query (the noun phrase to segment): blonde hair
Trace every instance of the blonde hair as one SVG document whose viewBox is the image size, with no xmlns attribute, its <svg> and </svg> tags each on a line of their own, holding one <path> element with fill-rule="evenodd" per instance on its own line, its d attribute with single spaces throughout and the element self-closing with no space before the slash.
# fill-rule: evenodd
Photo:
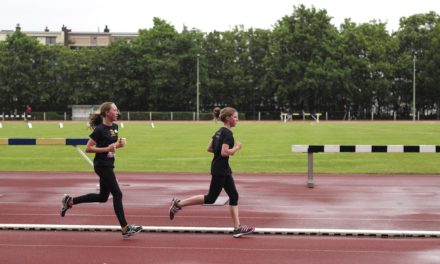
<svg viewBox="0 0 440 264">
<path fill-rule="evenodd" d="M 228 117 L 230 117 L 236 113 L 238 111 L 234 108 L 230 107 L 226 107 L 217 112 L 219 114 L 215 117 L 218 118 L 224 123 L 226 122 Z M 216 112 L 213 113 L 217 114 Z"/>
<path fill-rule="evenodd" d="M 105 117 L 106 113 L 107 112 L 111 110 L 111 106 L 115 103 L 111 102 L 105 102 L 101 104 L 97 111 L 94 112 L 90 114 L 89 119 L 89 123 L 91 128 L 95 128 L 96 127 L 103 122 L 103 118 Z"/>
</svg>

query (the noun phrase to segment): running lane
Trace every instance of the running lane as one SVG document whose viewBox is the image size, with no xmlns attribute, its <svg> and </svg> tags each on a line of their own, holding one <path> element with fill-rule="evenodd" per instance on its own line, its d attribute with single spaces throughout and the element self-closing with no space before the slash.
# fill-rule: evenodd
<svg viewBox="0 0 440 264">
<path fill-rule="evenodd" d="M 257 235 L 236 239 L 228 235 L 190 234 L 166 234 L 142 233 L 129 239 L 122 239 L 117 233 L 59 232 L 2 231 L 0 239 L 0 263 L 16 264 L 29 263 L 44 263 L 48 264 L 63 263 L 77 264 L 90 263 L 102 264 L 119 263 L 153 263 L 157 264 L 166 263 L 241 263 L 245 264 L 266 263 L 310 263 L 323 264 L 327 263 L 350 264 L 369 264 L 373 263 L 402 264 L 429 264 L 440 263 L 440 248 L 438 239 L 386 239 L 277 236 L 267 236 Z"/>
<path fill-rule="evenodd" d="M 241 239 L 235 239 L 226 234 L 189 234 L 143 233 L 124 241 L 119 232 L 80 232 L 20 231 L 0 230 L 0 263 L 218 263 L 234 262 L 247 263 L 414 263 L 423 264 L 440 263 L 440 238 L 380 238 L 254 235 Z M 438 208 L 440 201 L 440 177 L 431 175 L 316 175 L 316 189 L 305 188 L 306 177 L 302 175 L 259 175 L 237 174 L 235 178 L 240 195 L 240 213 L 242 223 L 262 228 L 281 228 L 415 230 L 440 231 L 440 214 Z M 105 204 L 87 204 L 76 206 L 63 218 L 59 217 L 60 200 L 65 192 L 75 196 L 96 191 L 97 177 L 92 173 L 0 173 L 0 224 L 118 225 L 113 210 L 111 200 Z M 229 227 L 231 223 L 227 206 L 196 206 L 186 208 L 177 214 L 174 221 L 168 220 L 168 207 L 172 197 L 182 198 L 196 194 L 205 194 L 209 184 L 209 175 L 118 173 L 119 179 L 124 196 L 123 200 L 127 219 L 131 223 L 147 226 Z"/>
</svg>

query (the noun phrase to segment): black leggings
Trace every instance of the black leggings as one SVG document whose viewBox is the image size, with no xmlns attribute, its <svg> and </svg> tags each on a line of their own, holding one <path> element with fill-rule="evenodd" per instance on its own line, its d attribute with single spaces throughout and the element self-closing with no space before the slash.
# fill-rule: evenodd
<svg viewBox="0 0 440 264">
<path fill-rule="evenodd" d="M 100 190 L 99 194 L 95 193 L 92 193 L 77 197 L 73 198 L 73 204 L 90 203 L 98 202 L 103 203 L 107 202 L 110 194 L 111 193 L 113 197 L 113 204 L 115 213 L 121 226 L 121 227 L 125 227 L 127 224 L 124 213 L 122 201 L 122 193 L 120 189 L 114 173 L 113 168 L 109 167 L 95 167 L 95 173 L 99 176 L 100 180 Z"/>
<path fill-rule="evenodd" d="M 234 206 L 238 205 L 239 194 L 238 193 L 232 175 L 216 176 L 212 175 L 212 177 L 208 194 L 204 196 L 204 203 L 207 204 L 213 204 L 217 199 L 221 192 L 223 188 L 229 197 L 229 205 Z"/>
</svg>

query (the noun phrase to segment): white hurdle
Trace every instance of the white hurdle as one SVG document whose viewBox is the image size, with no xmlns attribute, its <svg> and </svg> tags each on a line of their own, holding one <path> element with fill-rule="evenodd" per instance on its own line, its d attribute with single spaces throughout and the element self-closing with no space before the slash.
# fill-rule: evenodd
<svg viewBox="0 0 440 264">
<path fill-rule="evenodd" d="M 392 153 L 436 153 L 440 152 L 440 146 L 434 145 L 413 145 L 409 146 L 403 145 L 291 145 L 291 151 L 295 153 L 308 153 L 308 170 L 307 185 L 310 189 L 314 187 L 313 176 L 313 153 L 325 152 L 326 153 Z"/>
</svg>

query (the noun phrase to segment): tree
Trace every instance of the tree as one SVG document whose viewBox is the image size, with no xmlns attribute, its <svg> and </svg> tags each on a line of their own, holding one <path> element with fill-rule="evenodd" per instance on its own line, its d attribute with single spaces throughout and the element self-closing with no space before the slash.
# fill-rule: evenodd
<svg viewBox="0 0 440 264">
<path fill-rule="evenodd" d="M 337 69 L 337 65 L 335 61 L 336 52 L 335 47 L 337 35 L 337 30 L 330 22 L 330 18 L 325 10 L 308 9 L 303 4 L 298 7 L 294 7 L 294 13 L 290 16 L 286 16 L 279 20 L 274 29 L 271 44 L 272 61 L 275 80 L 276 91 L 276 99 L 279 107 L 286 108 L 286 107 L 301 110 L 305 108 L 310 111 L 319 110 L 319 102 L 325 101 L 325 99 L 330 93 L 332 84 L 336 81 L 334 76 Z"/>
<path fill-rule="evenodd" d="M 16 111 L 20 114 L 26 104 L 33 104 L 39 102 L 39 94 L 35 92 L 34 85 L 38 83 L 39 74 L 37 69 L 40 61 L 42 59 L 40 55 L 40 47 L 38 41 L 27 36 L 18 30 L 12 34 L 8 35 L 1 47 L 2 52 L 0 60 L 1 65 L 0 70 L 1 81 L 0 82 L 0 92 L 5 95 L 2 100 L 2 105 L 10 109 L 2 109 L 5 111 Z"/>
<path fill-rule="evenodd" d="M 391 93 L 390 89 L 393 81 L 393 62 L 395 51 L 391 37 L 386 30 L 384 23 L 377 22 L 367 23 L 356 25 L 347 19 L 341 27 L 341 64 L 344 65 L 344 94 L 346 95 L 342 103 L 347 104 L 353 104 L 357 109 L 358 115 L 365 110 L 371 111 L 375 107 L 388 106 L 391 102 Z"/>
<path fill-rule="evenodd" d="M 174 105 L 171 99 L 176 87 L 179 87 L 179 68 L 176 51 L 176 45 L 178 34 L 174 27 L 159 18 L 154 18 L 154 27 L 148 30 L 140 30 L 140 34 L 134 43 L 135 52 L 139 56 L 138 65 L 140 72 L 142 76 L 138 75 L 138 79 L 142 80 L 143 92 L 141 94 L 146 100 L 146 107 L 150 109 L 164 110 L 168 110 Z M 178 104 L 176 107 L 183 105 Z"/>
<path fill-rule="evenodd" d="M 403 100 L 403 106 L 408 110 L 412 108 L 413 76 L 413 60 L 416 59 L 416 109 L 432 109 L 438 106 L 440 95 L 437 79 L 439 66 L 437 58 L 438 37 L 439 15 L 434 12 L 430 12 L 425 14 L 418 14 L 408 17 L 404 17 L 400 19 L 400 27 L 396 35 L 399 45 L 399 51 L 400 57 L 396 66 L 398 70 L 397 77 L 399 81 L 396 88 L 402 96 Z"/>
</svg>

